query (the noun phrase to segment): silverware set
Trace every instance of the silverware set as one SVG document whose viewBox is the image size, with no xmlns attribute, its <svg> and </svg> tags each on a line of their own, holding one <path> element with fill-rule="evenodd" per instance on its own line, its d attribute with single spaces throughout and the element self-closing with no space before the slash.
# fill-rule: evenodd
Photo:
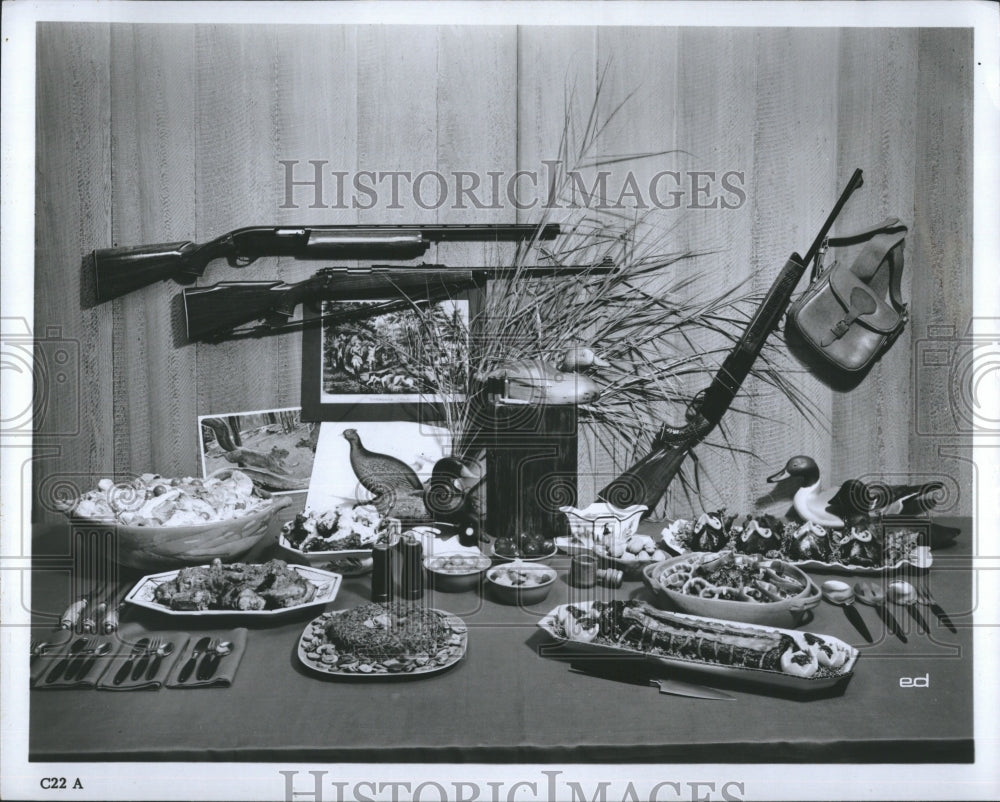
<svg viewBox="0 0 1000 802">
<path fill-rule="evenodd" d="M 117 671 L 112 681 L 115 686 L 120 685 L 128 679 L 135 681 L 142 679 L 150 682 L 157 674 L 164 658 L 173 652 L 174 646 L 173 642 L 157 637 L 151 638 L 145 637 L 138 640 L 134 645 L 128 658 Z"/>
<path fill-rule="evenodd" d="M 82 681 L 89 675 L 97 661 L 98 657 L 111 652 L 111 645 L 108 641 L 98 638 L 82 637 L 72 643 L 68 652 L 50 671 L 45 679 L 45 684 L 51 684 L 62 678 L 68 681 Z"/>
<path fill-rule="evenodd" d="M 948 614 L 932 596 L 927 579 L 923 577 L 916 584 L 903 580 L 892 580 L 884 589 L 877 583 L 870 581 L 859 581 L 854 586 L 854 598 L 866 605 L 873 607 L 885 623 L 889 631 L 897 637 L 901 642 L 906 643 L 907 639 L 902 627 L 890 610 L 888 603 L 903 608 L 916 624 L 917 630 L 920 634 L 929 634 L 930 628 L 926 619 L 920 612 L 919 607 L 926 607 L 934 614 L 938 621 L 952 632 L 957 634 L 957 629 Z"/>
</svg>

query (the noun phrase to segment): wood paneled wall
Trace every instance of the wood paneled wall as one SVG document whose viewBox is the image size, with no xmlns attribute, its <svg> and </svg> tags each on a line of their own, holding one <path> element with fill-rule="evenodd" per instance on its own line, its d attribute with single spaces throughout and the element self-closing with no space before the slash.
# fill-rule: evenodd
<svg viewBox="0 0 1000 802">
<path fill-rule="evenodd" d="M 911 325 L 900 342 L 861 385 L 849 393 L 834 392 L 778 350 L 778 360 L 814 402 L 823 421 L 807 422 L 771 387 L 751 381 L 726 422 L 729 439 L 750 453 L 702 447 L 707 502 L 738 510 L 788 507 L 762 479 L 795 453 L 814 454 L 831 483 L 852 476 L 947 476 L 957 494 L 948 500 L 951 512 L 970 513 L 972 474 L 950 415 L 948 377 L 921 369 L 918 344 L 932 331 L 965 331 L 971 316 L 972 32 L 959 29 L 748 29 L 115 25 L 42 23 L 37 38 L 36 333 L 54 325 L 80 344 L 79 386 L 48 387 L 36 434 L 36 519 L 49 517 L 56 476 L 69 476 L 85 487 L 103 476 L 149 471 L 183 475 L 198 472 L 196 417 L 201 414 L 299 405 L 301 338 L 295 334 L 211 345 L 185 343 L 176 284 L 162 283 L 97 307 L 84 256 L 98 246 L 209 239 L 242 225 L 378 222 L 516 222 L 517 209 L 423 209 L 404 199 L 399 209 L 310 208 L 308 189 L 298 189 L 299 209 L 284 209 L 284 160 L 327 160 L 327 170 L 505 171 L 536 169 L 556 152 L 568 106 L 584 116 L 596 99 L 604 114 L 635 93 L 599 141 L 606 155 L 680 149 L 661 163 L 626 163 L 641 178 L 661 169 L 742 171 L 747 200 L 739 209 L 664 212 L 679 249 L 705 250 L 695 268 L 728 285 L 747 279 L 756 290 L 765 289 L 792 250 L 804 250 L 854 167 L 865 169 L 865 184 L 841 219 L 840 231 L 895 214 L 911 224 L 904 286 L 911 299 Z M 621 468 L 591 432 L 581 443 L 581 501 Z M 299 280 L 318 264 L 264 258 L 240 273 L 239 278 Z M 478 262 L 492 256 L 483 245 L 450 246 L 443 262 Z M 202 284 L 235 277 L 217 265 Z M 672 514 L 688 512 L 676 496 L 667 505 Z"/>
</svg>

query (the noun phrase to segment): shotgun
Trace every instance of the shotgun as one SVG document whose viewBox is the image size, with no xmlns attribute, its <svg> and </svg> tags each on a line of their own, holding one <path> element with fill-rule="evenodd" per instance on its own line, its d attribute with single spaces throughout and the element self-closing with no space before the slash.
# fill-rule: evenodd
<svg viewBox="0 0 1000 802">
<path fill-rule="evenodd" d="M 794 291 L 807 267 L 822 252 L 831 227 L 849 198 L 863 183 L 862 170 L 856 169 L 804 258 L 793 252 L 773 283 L 733 349 L 727 356 L 710 385 L 695 396 L 686 412 L 686 424 L 680 427 L 665 425 L 654 439 L 650 452 L 598 493 L 600 499 L 621 509 L 640 503 L 648 508 L 647 513 L 654 508 L 679 470 L 685 458 L 718 424 L 738 393 L 771 332 L 775 330 L 791 302 Z"/>
<path fill-rule="evenodd" d="M 558 224 L 537 225 L 525 224 L 494 224 L 472 225 L 448 224 L 444 225 L 373 225 L 250 227 L 237 229 L 208 242 L 199 244 L 189 241 L 93 250 L 97 300 L 102 303 L 162 280 L 172 279 L 182 284 L 190 284 L 202 276 L 209 262 L 226 257 L 231 267 L 245 267 L 262 256 L 283 256 L 301 259 L 377 259 L 410 260 L 425 254 L 433 242 L 521 242 L 534 239 L 551 240 L 561 233 Z"/>
</svg>

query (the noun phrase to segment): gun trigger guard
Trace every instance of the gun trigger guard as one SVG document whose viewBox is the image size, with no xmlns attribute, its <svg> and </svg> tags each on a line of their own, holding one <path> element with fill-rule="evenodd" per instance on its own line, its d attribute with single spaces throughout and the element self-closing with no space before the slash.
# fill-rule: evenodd
<svg viewBox="0 0 1000 802">
<path fill-rule="evenodd" d="M 257 257 L 239 254 L 228 256 L 227 261 L 231 267 L 246 267 L 255 261 Z"/>
</svg>

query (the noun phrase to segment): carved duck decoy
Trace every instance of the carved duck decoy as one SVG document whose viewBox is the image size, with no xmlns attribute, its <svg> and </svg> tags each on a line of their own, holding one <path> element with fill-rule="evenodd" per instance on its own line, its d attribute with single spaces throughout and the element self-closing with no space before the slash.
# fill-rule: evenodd
<svg viewBox="0 0 1000 802">
<path fill-rule="evenodd" d="M 788 478 L 798 478 L 803 484 L 794 494 L 793 504 L 797 514 L 805 521 L 832 528 L 842 528 L 857 521 L 879 515 L 918 514 L 933 509 L 944 490 L 942 482 L 930 482 L 919 485 L 890 485 L 882 483 L 865 483 L 856 479 L 847 480 L 836 490 L 822 488 L 819 468 L 811 457 L 800 455 L 790 459 L 782 470 L 767 478 L 768 482 L 775 483 Z"/>
<path fill-rule="evenodd" d="M 595 400 L 605 388 L 584 372 L 591 368 L 608 367 L 609 363 L 596 355 L 591 348 L 571 347 L 561 355 L 556 368 L 540 359 L 509 360 L 488 377 L 502 386 L 501 399 L 506 403 L 561 404 L 585 404 Z"/>
</svg>

